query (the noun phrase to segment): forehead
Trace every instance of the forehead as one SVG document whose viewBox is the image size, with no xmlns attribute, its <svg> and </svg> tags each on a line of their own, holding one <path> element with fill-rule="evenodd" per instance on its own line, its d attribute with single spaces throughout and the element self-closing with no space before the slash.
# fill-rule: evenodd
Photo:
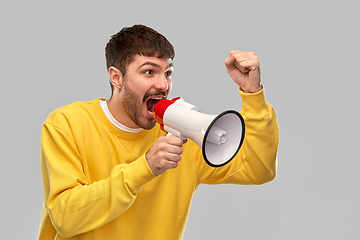
<svg viewBox="0 0 360 240">
<path fill-rule="evenodd" d="M 167 68 L 172 67 L 173 63 L 172 59 L 170 58 L 166 59 L 168 58 L 149 57 L 148 56 L 136 55 L 133 59 L 133 61 L 127 66 L 130 68 L 141 68 L 141 67 L 150 65 L 151 66 L 163 68 Z"/>
</svg>

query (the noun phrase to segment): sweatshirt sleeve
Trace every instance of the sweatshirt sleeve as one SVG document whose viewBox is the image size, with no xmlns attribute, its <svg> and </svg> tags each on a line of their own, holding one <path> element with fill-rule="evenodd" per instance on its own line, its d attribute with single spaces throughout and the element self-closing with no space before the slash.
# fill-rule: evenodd
<svg viewBox="0 0 360 240">
<path fill-rule="evenodd" d="M 228 164 L 222 167 L 216 168 L 208 167 L 202 160 L 198 165 L 199 183 L 212 184 L 228 183 L 237 184 L 262 184 L 270 181 L 274 179 L 276 175 L 277 161 L 277 153 L 279 137 L 279 133 L 276 115 L 272 106 L 265 101 L 264 87 L 260 92 L 251 94 L 245 93 L 239 89 L 240 95 L 242 99 L 242 108 L 240 112 L 245 122 L 245 134 L 244 141 L 236 157 Z"/>
<path fill-rule="evenodd" d="M 144 155 L 129 164 L 120 164 L 113 168 L 109 177 L 105 179 L 91 183 L 86 177 L 84 173 L 80 155 L 76 145 L 71 136 L 65 131 L 49 123 L 45 122 L 42 129 L 41 146 L 41 170 L 43 181 L 43 188 L 46 208 L 48 212 L 53 225 L 57 232 L 64 237 L 69 237 L 89 231 L 99 227 L 105 224 L 120 215 L 132 205 L 143 185 L 155 178 L 148 166 Z"/>
</svg>

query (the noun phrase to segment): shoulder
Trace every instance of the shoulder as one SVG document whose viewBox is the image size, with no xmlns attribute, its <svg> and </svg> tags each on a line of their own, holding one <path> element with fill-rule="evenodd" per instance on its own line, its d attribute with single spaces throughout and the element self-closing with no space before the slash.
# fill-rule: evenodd
<svg viewBox="0 0 360 240">
<path fill-rule="evenodd" d="M 47 123 L 53 125 L 62 125 L 64 122 L 79 121 L 87 119 L 85 118 L 94 114 L 94 106 L 95 104 L 99 104 L 99 99 L 93 99 L 95 100 L 88 101 L 82 102 L 84 101 L 79 101 L 68 104 L 54 110 L 50 113 L 45 121 L 45 123 Z"/>
</svg>

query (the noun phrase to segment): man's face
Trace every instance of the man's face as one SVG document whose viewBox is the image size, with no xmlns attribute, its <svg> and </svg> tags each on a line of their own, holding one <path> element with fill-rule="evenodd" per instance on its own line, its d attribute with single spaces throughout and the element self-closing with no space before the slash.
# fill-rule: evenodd
<svg viewBox="0 0 360 240">
<path fill-rule="evenodd" d="M 120 94 L 120 100 L 125 110 L 128 115 L 136 125 L 144 129 L 150 129 L 154 127 L 156 123 L 153 117 L 153 107 L 158 101 L 167 97 L 171 89 L 172 82 L 171 77 L 173 70 L 172 60 L 168 59 L 153 57 L 148 57 L 136 55 L 133 61 L 128 65 L 126 75 L 124 78 L 124 82 Z"/>
</svg>

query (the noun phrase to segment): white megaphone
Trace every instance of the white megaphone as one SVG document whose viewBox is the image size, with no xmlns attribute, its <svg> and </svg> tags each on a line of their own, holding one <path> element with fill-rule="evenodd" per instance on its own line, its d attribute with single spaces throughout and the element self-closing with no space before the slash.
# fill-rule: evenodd
<svg viewBox="0 0 360 240">
<path fill-rule="evenodd" d="M 245 126 L 243 118 L 237 111 L 231 110 L 223 112 L 218 115 L 209 115 L 201 113 L 196 106 L 190 104 L 184 101 L 184 99 L 178 97 L 171 100 L 164 99 L 155 104 L 153 112 L 154 118 L 160 125 L 163 130 L 179 137 L 184 140 L 188 138 L 192 140 L 202 149 L 203 157 L 207 164 L 213 167 L 218 167 L 223 166 L 231 161 L 235 156 L 239 150 L 243 142 L 245 133 Z"/>
</svg>

